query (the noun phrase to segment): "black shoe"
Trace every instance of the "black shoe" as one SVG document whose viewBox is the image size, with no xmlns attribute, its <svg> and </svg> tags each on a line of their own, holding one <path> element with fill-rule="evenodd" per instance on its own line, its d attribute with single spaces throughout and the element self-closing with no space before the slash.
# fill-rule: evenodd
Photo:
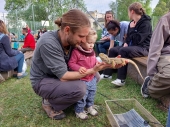
<svg viewBox="0 0 170 127">
<path fill-rule="evenodd" d="M 53 119 L 55 119 L 55 120 L 61 120 L 66 117 L 65 113 L 61 111 L 60 112 L 57 112 L 58 114 L 53 117 Z M 56 112 L 55 113 L 56 113 Z"/>
<path fill-rule="evenodd" d="M 141 87 L 141 93 L 144 98 L 147 98 L 149 96 L 148 85 L 149 80 L 150 82 L 150 77 L 148 75 L 144 80 L 144 82 Z"/>
<path fill-rule="evenodd" d="M 48 116 L 49 117 L 55 120 L 60 120 L 66 117 L 65 113 L 62 111 L 56 111 L 52 108 L 50 104 L 44 104 L 42 101 L 42 107 L 47 114 Z"/>
</svg>

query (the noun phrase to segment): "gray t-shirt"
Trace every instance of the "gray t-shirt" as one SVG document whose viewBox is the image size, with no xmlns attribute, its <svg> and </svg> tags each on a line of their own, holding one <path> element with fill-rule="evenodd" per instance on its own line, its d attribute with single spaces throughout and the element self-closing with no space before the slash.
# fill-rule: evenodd
<svg viewBox="0 0 170 127">
<path fill-rule="evenodd" d="M 49 32 L 44 33 L 38 41 L 36 45 L 36 50 L 35 48 L 33 59 L 32 57 L 32 62 L 30 72 L 30 76 L 31 84 L 34 85 L 46 77 L 50 77 L 61 78 L 68 70 L 67 62 L 69 60 L 72 49 L 71 47 L 68 55 L 65 54 L 59 38 L 58 35 L 57 31 L 51 31 Z"/>
<path fill-rule="evenodd" d="M 129 23 L 128 21 L 121 21 L 120 24 L 120 31 L 119 35 L 115 36 L 111 35 L 110 41 L 111 40 L 115 40 L 113 41 L 117 40 L 119 42 L 119 46 L 122 46 L 123 42 L 123 38 L 125 34 L 127 34 L 128 27 Z"/>
</svg>

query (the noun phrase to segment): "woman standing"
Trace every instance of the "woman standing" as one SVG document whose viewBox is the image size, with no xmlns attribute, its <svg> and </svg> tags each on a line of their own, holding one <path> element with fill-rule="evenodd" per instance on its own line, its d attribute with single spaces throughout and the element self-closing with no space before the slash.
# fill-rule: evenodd
<svg viewBox="0 0 170 127">
<path fill-rule="evenodd" d="M 0 71 L 8 71 L 12 70 L 17 71 L 17 78 L 19 79 L 24 77 L 28 74 L 26 73 L 22 73 L 22 69 L 24 60 L 24 56 L 23 53 L 20 52 L 16 50 L 14 50 L 11 48 L 10 41 L 9 37 L 6 34 L 8 33 L 5 25 L 3 21 L 1 19 L 0 21 Z"/>
<path fill-rule="evenodd" d="M 123 45 L 124 46 L 114 47 L 109 50 L 109 57 L 116 57 L 117 55 L 121 55 L 122 58 L 131 58 L 138 57 L 147 56 L 148 54 L 152 32 L 151 19 L 147 14 L 146 16 L 144 9 L 143 9 L 141 4 L 137 2 L 135 2 L 130 5 L 128 9 L 128 15 L 131 21 L 128 27 L 128 29 L 127 36 Z M 125 81 L 127 73 L 127 65 L 117 70 L 117 79 L 111 82 L 114 84 L 118 86 L 123 86 L 125 83 Z M 112 74 L 114 70 L 110 69 L 106 69 L 104 72 L 105 76 L 105 78 L 109 78 Z"/>
</svg>

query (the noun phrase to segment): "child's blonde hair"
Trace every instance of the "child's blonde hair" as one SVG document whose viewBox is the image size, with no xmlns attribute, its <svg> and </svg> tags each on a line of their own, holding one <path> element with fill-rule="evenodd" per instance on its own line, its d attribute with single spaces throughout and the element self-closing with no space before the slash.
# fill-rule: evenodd
<svg viewBox="0 0 170 127">
<path fill-rule="evenodd" d="M 94 44 L 96 42 L 97 38 L 97 34 L 96 30 L 95 30 L 92 28 L 91 28 L 87 37 L 87 40 L 92 38 L 94 40 Z"/>
</svg>

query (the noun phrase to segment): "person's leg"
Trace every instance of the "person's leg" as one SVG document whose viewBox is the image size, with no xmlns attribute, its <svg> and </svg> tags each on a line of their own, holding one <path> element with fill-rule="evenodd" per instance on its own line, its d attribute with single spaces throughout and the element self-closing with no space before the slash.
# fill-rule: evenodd
<svg viewBox="0 0 170 127">
<path fill-rule="evenodd" d="M 15 58 L 18 63 L 18 67 L 14 69 L 16 71 L 17 69 L 17 75 L 14 74 L 13 76 L 18 78 L 19 79 L 24 77 L 28 75 L 27 74 L 26 72 L 24 73 L 22 73 L 22 70 L 24 61 L 24 57 L 23 53 L 19 53 L 19 54 L 15 56 Z"/>
<path fill-rule="evenodd" d="M 146 49 L 136 46 L 131 46 L 127 47 L 123 47 L 119 49 L 119 53 L 117 54 L 121 55 L 122 58 L 130 58 L 139 57 L 146 56 L 148 55 L 148 51 Z M 118 69 L 117 79 L 111 82 L 114 84 L 118 86 L 123 86 L 125 84 L 125 80 L 127 75 L 127 69 L 128 65 L 126 65 Z"/>
<path fill-rule="evenodd" d="M 110 46 L 110 41 L 107 41 L 109 42 L 105 42 L 103 45 L 104 50 L 105 48 L 106 54 L 108 54 L 108 50 Z"/>
<path fill-rule="evenodd" d="M 43 98 L 48 100 L 51 105 L 54 109 L 56 111 L 64 110 L 65 109 L 78 101 L 82 99 L 86 92 L 86 84 L 82 81 L 78 80 L 72 81 L 67 81 L 63 82 L 58 79 L 52 78 L 43 78 L 40 83 L 36 84 L 33 88 L 35 92 L 36 93 Z"/>
<path fill-rule="evenodd" d="M 170 95 L 170 83 L 169 85 L 170 79 L 170 64 L 169 66 L 170 60 L 170 56 L 161 56 L 159 59 L 158 63 L 157 64 L 157 68 L 158 72 L 152 77 L 147 76 L 145 79 L 143 84 L 142 85 L 141 89 L 141 93 L 143 97 L 148 97 L 149 95 L 154 98 L 159 99 L 162 97 L 169 95 Z"/>
<path fill-rule="evenodd" d="M 156 73 L 152 79 L 151 79 L 149 84 L 148 86 L 148 90 L 151 97 L 155 98 L 159 98 L 163 96 L 168 95 L 170 94 L 170 67 L 169 62 L 170 64 L 170 56 L 161 56 L 159 60 L 157 65 L 158 73 Z"/>
<path fill-rule="evenodd" d="M 87 84 L 87 88 L 89 92 L 88 93 L 86 101 L 86 106 L 88 113 L 89 113 L 94 116 L 95 116 L 99 113 L 94 109 L 94 100 L 97 88 L 96 84 L 96 80 L 97 80 L 95 76 L 92 80 L 86 83 Z"/>
<path fill-rule="evenodd" d="M 89 91 L 87 90 L 86 89 L 86 93 L 83 98 L 76 103 L 75 107 L 75 111 L 76 113 L 80 113 L 83 112 L 86 105 L 86 101 L 87 97 Z"/>
<path fill-rule="evenodd" d="M 170 94 L 170 83 L 169 85 L 170 81 L 170 76 L 167 77 L 166 75 L 159 73 L 158 74 L 154 74 L 156 75 L 148 82 L 148 91 L 150 96 L 154 98 L 159 99 L 162 97 Z"/>
<path fill-rule="evenodd" d="M 17 71 L 18 73 L 22 73 L 22 69 L 24 60 L 24 56 L 23 53 L 19 53 L 19 54 L 15 56 L 16 61 L 17 59 L 18 64 Z"/>
<path fill-rule="evenodd" d="M 94 105 L 94 100 L 97 87 L 96 84 L 97 79 L 95 76 L 91 81 L 87 82 L 86 81 L 88 92 L 89 90 L 87 97 L 86 104 L 86 108 L 88 108 L 93 105 Z"/>
<path fill-rule="evenodd" d="M 99 53 L 109 54 L 108 53 L 107 51 L 110 45 L 110 41 L 106 42 L 103 43 L 99 44 L 98 45 Z"/>
<path fill-rule="evenodd" d="M 131 58 L 138 57 L 147 56 L 148 55 L 148 51 L 147 50 L 137 46 L 130 46 L 128 47 L 122 47 L 119 51 L 119 56 L 120 54 L 122 58 Z M 127 71 L 127 65 L 123 67 L 122 66 L 119 70 L 118 68 L 118 73 L 117 77 L 118 79 L 122 79 L 125 80 L 126 79 Z"/>
<path fill-rule="evenodd" d="M 23 53 L 25 53 L 27 51 L 33 51 L 33 49 L 29 48 L 23 48 L 18 51 L 21 51 Z"/>
<path fill-rule="evenodd" d="M 84 110 L 84 109 L 86 105 L 86 101 L 89 91 L 87 88 L 86 93 L 83 98 L 84 99 L 79 100 L 76 104 L 74 110 L 75 108 L 75 113 L 77 118 L 79 118 L 83 120 L 88 119 L 88 115 L 87 114 Z"/>
<path fill-rule="evenodd" d="M 116 46 L 118 47 L 114 47 L 109 50 L 109 52 L 108 57 L 112 58 L 113 56 L 113 58 L 118 56 L 119 48 L 120 50 L 121 46 Z M 107 77 L 113 76 L 111 75 L 118 70 L 115 69 L 105 69 L 103 72 L 103 74 Z"/>
</svg>

